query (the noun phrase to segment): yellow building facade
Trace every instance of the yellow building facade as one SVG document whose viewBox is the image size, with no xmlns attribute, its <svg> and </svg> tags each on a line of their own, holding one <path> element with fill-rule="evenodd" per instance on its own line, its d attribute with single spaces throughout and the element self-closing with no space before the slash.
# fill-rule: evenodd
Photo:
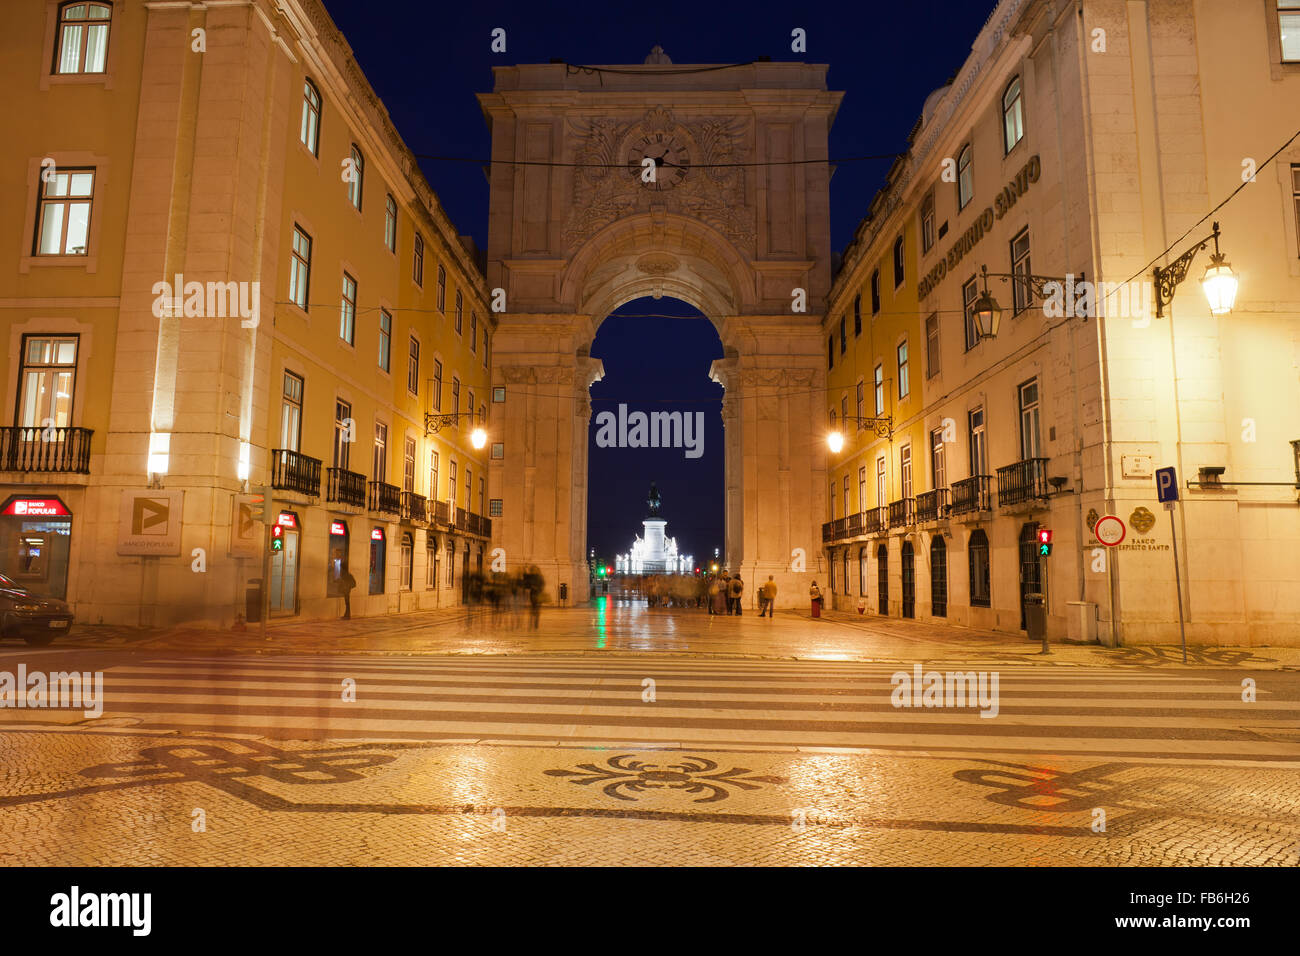
<svg viewBox="0 0 1300 956">
<path fill-rule="evenodd" d="M 11 89 L 10 158 L 0 170 L 2 254 L 11 267 L 0 272 L 0 317 L 8 337 L 7 418 L 0 450 L 0 569 L 32 590 L 67 598 L 80 622 L 121 624 L 236 623 L 254 611 L 261 588 L 272 616 L 337 617 L 347 594 L 352 615 L 373 615 L 458 603 L 467 574 L 483 569 L 490 530 L 487 469 L 492 443 L 488 290 L 471 243 L 461 240 L 326 12 L 317 0 L 200 6 L 120 0 L 114 3 L 29 3 L 11 12 L 0 71 Z M 258 518 L 260 490 L 265 490 L 265 528 Z"/>
</svg>

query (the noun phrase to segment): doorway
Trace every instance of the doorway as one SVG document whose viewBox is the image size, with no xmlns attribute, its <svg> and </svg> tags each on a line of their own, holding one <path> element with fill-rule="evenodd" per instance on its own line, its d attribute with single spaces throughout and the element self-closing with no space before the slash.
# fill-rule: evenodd
<svg viewBox="0 0 1300 956">
<path fill-rule="evenodd" d="M 878 568 L 878 613 L 887 617 L 889 604 L 888 571 L 888 552 L 887 545 L 881 544 L 877 550 Z"/>
<path fill-rule="evenodd" d="M 902 618 L 915 618 L 915 583 L 914 550 L 911 541 L 904 541 L 901 546 Z"/>
<path fill-rule="evenodd" d="M 279 550 L 272 550 L 270 564 L 269 609 L 271 613 L 296 614 L 298 610 L 298 572 L 300 529 L 296 513 L 291 512 L 279 512 L 276 528 L 280 532 L 273 537 L 281 542 Z"/>
<path fill-rule="evenodd" d="M 1020 581 L 1020 630 L 1027 630 L 1026 611 L 1026 595 L 1033 593 L 1043 594 L 1045 599 L 1045 570 L 1039 554 L 1037 538 L 1038 524 L 1034 522 L 1023 524 L 1019 537 Z"/>
</svg>

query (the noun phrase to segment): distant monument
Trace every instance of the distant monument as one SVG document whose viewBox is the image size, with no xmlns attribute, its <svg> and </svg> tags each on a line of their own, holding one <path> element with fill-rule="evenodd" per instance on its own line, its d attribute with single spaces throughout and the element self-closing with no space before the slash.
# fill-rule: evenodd
<svg viewBox="0 0 1300 956">
<path fill-rule="evenodd" d="M 648 515 L 643 521 L 643 536 L 636 537 L 628 554 L 616 555 L 616 572 L 621 573 L 636 574 L 691 573 L 694 567 L 693 555 L 679 555 L 676 540 L 665 535 L 666 520 L 660 516 L 662 501 L 656 486 L 652 481 L 647 499 Z"/>
</svg>

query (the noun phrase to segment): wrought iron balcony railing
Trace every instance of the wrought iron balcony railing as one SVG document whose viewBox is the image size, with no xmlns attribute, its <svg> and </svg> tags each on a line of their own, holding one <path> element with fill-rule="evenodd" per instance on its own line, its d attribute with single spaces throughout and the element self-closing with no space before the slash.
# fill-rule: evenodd
<svg viewBox="0 0 1300 956">
<path fill-rule="evenodd" d="M 438 524 L 449 527 L 452 523 L 450 503 L 444 500 L 432 501 L 433 520 Z"/>
<path fill-rule="evenodd" d="M 1043 499 L 1049 496 L 1047 477 L 1048 458 L 1031 458 L 997 469 L 998 493 L 998 500 L 1001 506 L 1009 506 L 1036 499 Z"/>
<path fill-rule="evenodd" d="M 291 491 L 313 497 L 320 497 L 322 461 L 288 449 L 272 449 L 272 478 L 271 485 L 274 489 Z"/>
<path fill-rule="evenodd" d="M 904 528 L 915 524 L 915 499 L 910 497 L 889 503 L 888 520 L 890 529 Z"/>
<path fill-rule="evenodd" d="M 331 467 L 327 469 L 327 502 L 333 502 L 360 508 L 365 507 L 366 499 L 365 476 L 340 468 Z"/>
<path fill-rule="evenodd" d="M 991 476 L 981 475 L 954 482 L 951 487 L 951 504 L 950 509 L 952 514 L 960 514 L 992 510 L 990 488 Z"/>
<path fill-rule="evenodd" d="M 94 430 L 77 427 L 33 427 L 17 426 L 0 428 L 0 470 L 15 472 L 47 472 L 89 474 L 90 442 Z"/>
<path fill-rule="evenodd" d="M 883 505 L 874 509 L 870 509 L 863 513 L 863 531 L 867 534 L 875 534 L 884 530 L 887 526 L 887 510 Z"/>
<path fill-rule="evenodd" d="M 824 543 L 829 542 L 834 540 L 834 521 L 829 521 L 822 524 L 822 539 Z"/>
<path fill-rule="evenodd" d="M 854 537 L 863 534 L 863 513 L 855 513 L 847 516 L 846 537 Z"/>
<path fill-rule="evenodd" d="M 947 514 L 949 492 L 947 488 L 943 488 L 922 493 L 916 497 L 916 521 L 923 522 L 937 521 Z"/>
<path fill-rule="evenodd" d="M 401 494 L 400 507 L 400 516 L 402 520 L 426 522 L 427 518 L 426 500 L 424 496 L 404 490 Z"/>
<path fill-rule="evenodd" d="M 399 514 L 401 509 L 401 492 L 398 487 L 384 482 L 372 481 L 368 485 L 368 510 L 379 513 Z"/>
</svg>

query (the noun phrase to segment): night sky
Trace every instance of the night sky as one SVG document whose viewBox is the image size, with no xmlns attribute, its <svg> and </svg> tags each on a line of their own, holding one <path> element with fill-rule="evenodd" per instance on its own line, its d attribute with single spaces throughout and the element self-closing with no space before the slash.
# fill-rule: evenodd
<svg viewBox="0 0 1300 956">
<path fill-rule="evenodd" d="M 458 162 L 428 157 L 487 158 L 491 139 L 474 94 L 493 89 L 491 66 L 562 59 L 573 64 L 640 64 L 656 42 L 678 64 L 746 62 L 758 57 L 829 64 L 828 86 L 846 92 L 830 136 L 831 158 L 902 152 L 925 98 L 962 64 L 976 35 L 995 6 L 992 0 L 814 5 L 754 2 L 683 5 L 638 2 L 560 5 L 520 2 L 444 5 L 421 0 L 323 0 L 457 228 L 487 248 L 488 189 L 483 162 Z M 706 426 L 704 457 L 691 461 L 678 449 L 599 449 L 590 441 L 589 545 L 611 560 L 639 532 L 649 480 L 658 481 L 670 534 L 701 563 L 723 542 L 723 462 L 719 388 L 706 378 L 710 361 L 721 356 L 721 344 L 709 321 L 681 302 L 668 299 L 631 301 L 601 326 L 591 353 L 605 362 L 606 378 L 592 387 L 593 415 L 626 401 L 630 410 L 704 410 Z M 833 247 L 844 248 L 884 178 L 891 159 L 837 164 L 830 184 Z M 792 54 L 789 34 L 798 26 L 807 32 L 807 53 Z M 491 53 L 491 31 L 499 26 L 507 31 L 507 53 Z"/>
</svg>

